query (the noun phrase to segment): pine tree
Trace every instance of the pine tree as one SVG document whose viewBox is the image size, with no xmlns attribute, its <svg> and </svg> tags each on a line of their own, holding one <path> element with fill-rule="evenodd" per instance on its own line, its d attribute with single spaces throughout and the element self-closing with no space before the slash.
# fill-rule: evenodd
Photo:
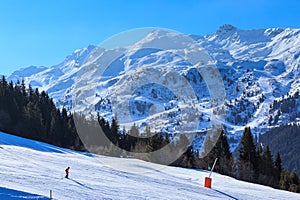
<svg viewBox="0 0 300 200">
<path fill-rule="evenodd" d="M 265 171 L 264 169 L 265 174 L 272 177 L 274 172 L 274 167 L 271 153 L 269 147 L 270 146 L 267 146 L 265 151 L 263 155 L 265 166 Z"/>
<path fill-rule="evenodd" d="M 254 144 L 253 137 L 251 132 L 250 127 L 246 127 L 242 136 L 240 145 L 241 145 L 240 149 L 239 162 L 239 177 L 243 180 L 249 181 L 253 182 L 258 179 L 258 165 L 257 161 L 256 148 Z"/>
<path fill-rule="evenodd" d="M 191 168 L 195 167 L 195 153 L 193 148 L 190 144 L 190 142 L 185 134 L 180 134 L 180 136 L 178 142 L 177 140 L 174 148 L 178 153 L 178 154 L 180 157 L 175 161 L 171 164 L 174 166 L 184 167 Z"/>
<path fill-rule="evenodd" d="M 145 137 L 148 138 L 152 135 L 151 133 L 151 129 L 149 125 L 147 123 L 145 131 Z"/>
<path fill-rule="evenodd" d="M 189 168 L 193 168 L 194 166 L 194 151 L 192 146 L 188 146 L 187 150 L 185 152 L 182 156 L 181 166 L 184 167 Z"/>
<path fill-rule="evenodd" d="M 230 151 L 230 147 L 228 142 L 226 134 L 225 135 L 224 130 L 222 130 L 219 140 L 221 144 L 221 152 L 219 156 L 218 155 L 219 161 L 219 167 L 220 165 L 219 173 L 232 176 L 234 172 L 234 166 L 232 154 Z"/>
<path fill-rule="evenodd" d="M 3 90 L 1 91 L 5 91 L 6 87 L 7 89 L 8 84 L 4 75 L 3 74 L 1 81 L 1 87 Z"/>
<path fill-rule="evenodd" d="M 252 134 L 250 128 L 251 127 L 246 127 L 242 137 L 241 140 L 240 156 L 240 160 L 247 161 L 251 161 L 249 162 L 254 163 L 256 160 L 256 152 Z"/>
<path fill-rule="evenodd" d="M 274 163 L 276 175 L 275 176 L 278 183 L 278 187 L 279 186 L 280 176 L 283 168 L 282 167 L 282 162 L 281 157 L 279 152 L 277 152 L 275 161 Z"/>
<path fill-rule="evenodd" d="M 135 137 L 139 137 L 139 133 L 140 134 L 138 129 L 135 123 L 134 123 L 132 127 L 130 128 L 129 133 L 131 136 Z"/>
<path fill-rule="evenodd" d="M 119 133 L 119 126 L 118 122 L 116 118 L 113 118 L 112 121 L 110 129 L 110 138 L 109 138 L 112 143 L 116 145 L 118 141 Z"/>
<path fill-rule="evenodd" d="M 26 97 L 27 95 L 26 86 L 24 80 L 22 80 L 21 87 L 22 95 Z"/>
<path fill-rule="evenodd" d="M 160 134 L 157 134 L 153 135 L 153 136 L 149 138 L 149 141 L 147 145 L 147 152 L 151 152 L 156 151 L 163 147 L 166 144 L 164 139 L 162 135 Z"/>
<path fill-rule="evenodd" d="M 166 162 L 165 161 L 164 155 L 160 155 L 156 153 L 157 151 L 158 150 L 164 147 L 168 143 L 164 137 L 160 134 L 156 134 L 154 135 L 148 139 L 148 143 L 146 147 L 146 152 L 148 152 L 148 158 L 151 162 L 160 163 L 162 164 Z"/>
<path fill-rule="evenodd" d="M 283 169 L 280 176 L 280 180 L 279 185 L 280 189 L 287 190 L 289 190 L 290 186 L 290 177 L 289 173 L 284 170 Z"/>
<path fill-rule="evenodd" d="M 256 182 L 265 185 L 271 186 L 274 187 L 278 187 L 279 181 L 280 180 L 276 177 L 277 175 L 277 171 L 276 171 L 272 157 L 272 155 L 268 146 L 267 146 L 263 152 L 260 151 L 262 151 L 261 148 L 259 148 L 257 156 L 258 168 L 258 180 L 254 182 Z"/>
<path fill-rule="evenodd" d="M 146 150 L 146 145 L 143 141 L 142 143 L 142 139 L 139 138 L 140 133 L 138 129 L 138 128 L 135 123 L 134 123 L 132 127 L 130 129 L 128 133 L 127 135 L 126 133 L 126 139 L 125 143 L 127 151 L 128 150 L 130 150 L 134 152 L 145 152 Z M 138 145 L 137 146 L 137 141 L 140 144 Z"/>
<path fill-rule="evenodd" d="M 294 169 L 291 174 L 290 177 L 290 184 L 289 191 L 294 192 L 300 192 L 299 182 L 299 178 L 296 173 L 296 170 Z"/>
<path fill-rule="evenodd" d="M 209 166 L 209 169 L 213 164 L 215 159 L 218 158 L 218 161 L 215 167 L 215 171 L 222 174 L 228 175 L 232 175 L 233 173 L 233 160 L 228 141 L 223 129 L 220 129 L 216 135 L 218 135 L 217 141 L 209 153 L 205 156 L 203 160 L 205 161 L 207 166 Z M 208 142 L 210 146 L 213 143 L 208 138 L 206 142 Z"/>
</svg>

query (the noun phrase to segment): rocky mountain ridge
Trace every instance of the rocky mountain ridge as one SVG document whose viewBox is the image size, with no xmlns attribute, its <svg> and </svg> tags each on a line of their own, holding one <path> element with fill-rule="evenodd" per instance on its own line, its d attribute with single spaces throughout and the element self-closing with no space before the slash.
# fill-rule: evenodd
<svg viewBox="0 0 300 200">
<path fill-rule="evenodd" d="M 148 125 L 157 132 L 172 133 L 183 131 L 182 127 L 191 122 L 189 128 L 196 129 L 199 134 L 211 129 L 214 116 L 220 105 L 214 105 L 212 95 L 207 81 L 195 66 L 194 60 L 200 56 L 195 51 L 195 45 L 201 46 L 201 60 L 207 64 L 213 63 L 218 70 L 225 90 L 225 100 L 221 108 L 226 112 L 223 122 L 230 139 L 232 150 L 236 147 L 245 126 L 250 126 L 257 137 L 271 128 L 283 124 L 300 123 L 300 101 L 299 97 L 300 81 L 299 77 L 300 69 L 300 29 L 280 28 L 275 28 L 248 30 L 241 30 L 231 25 L 223 25 L 214 33 L 206 36 L 188 35 L 182 37 L 191 39 L 180 40 L 177 34 L 159 30 L 150 32 L 146 37 L 131 46 L 112 49 L 104 49 L 100 47 L 92 46 L 76 51 L 59 64 L 49 68 L 41 67 L 31 67 L 22 69 L 9 76 L 9 80 L 23 80 L 32 86 L 48 92 L 50 97 L 54 99 L 58 107 L 64 107 L 71 111 L 94 115 L 98 112 L 109 120 L 116 113 L 122 125 L 127 128 L 134 123 L 143 129 Z M 200 148 L 202 140 L 200 136 L 198 141 L 193 144 Z M 111 63 L 105 63 L 107 59 L 112 59 Z M 181 100 L 180 96 L 191 96 Z M 106 65 L 105 70 L 100 66 Z M 190 85 L 191 92 L 186 85 Z M 74 100 L 74 93 L 78 98 Z"/>
</svg>

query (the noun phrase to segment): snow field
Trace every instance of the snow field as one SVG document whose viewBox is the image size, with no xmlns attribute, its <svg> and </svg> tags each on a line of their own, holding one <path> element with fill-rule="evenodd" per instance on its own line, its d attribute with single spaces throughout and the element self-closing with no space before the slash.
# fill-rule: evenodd
<svg viewBox="0 0 300 200">
<path fill-rule="evenodd" d="M 134 159 L 118 158 L 113 158 L 68 150 L 43 143 L 12 136 L 4 133 L 0 133 L 0 199 L 47 199 L 51 189 L 53 193 L 53 198 L 62 200 L 73 199 L 172 199 L 300 199 L 299 194 L 278 190 L 268 187 L 250 183 L 239 181 L 233 178 L 214 173 L 212 176 L 212 189 L 203 188 L 204 178 L 210 173 L 204 170 L 186 169 L 159 165 Z M 70 179 L 64 179 L 64 169 L 70 165 Z"/>
</svg>

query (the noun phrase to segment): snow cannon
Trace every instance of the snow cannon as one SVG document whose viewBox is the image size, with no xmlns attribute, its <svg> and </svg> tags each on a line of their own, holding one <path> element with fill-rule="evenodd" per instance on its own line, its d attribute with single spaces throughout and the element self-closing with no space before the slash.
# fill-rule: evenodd
<svg viewBox="0 0 300 200">
<path fill-rule="evenodd" d="M 208 177 L 205 177 L 204 187 L 209 188 L 211 188 L 212 178 Z"/>
<path fill-rule="evenodd" d="M 210 171 L 209 177 L 205 177 L 204 186 L 206 188 L 211 188 L 212 182 L 212 178 L 210 178 L 216 163 L 218 158 L 216 158 L 214 162 L 213 166 Z"/>
</svg>

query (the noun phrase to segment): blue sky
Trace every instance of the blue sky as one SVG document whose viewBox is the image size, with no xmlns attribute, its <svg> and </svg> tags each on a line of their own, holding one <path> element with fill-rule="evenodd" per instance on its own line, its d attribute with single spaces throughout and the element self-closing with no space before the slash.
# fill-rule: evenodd
<svg viewBox="0 0 300 200">
<path fill-rule="evenodd" d="M 114 34 L 131 29 L 145 27 L 158 27 L 172 29 L 184 33 L 205 35 L 216 31 L 222 24 L 231 24 L 241 29 L 250 29 L 276 27 L 283 27 L 300 28 L 300 14 L 299 9 L 300 1 L 294 0 L 184 0 L 142 0 L 138 1 L 130 0 L 60 0 L 2 0 L 0 4 L 0 74 L 8 75 L 19 68 L 31 65 L 41 66 L 51 66 L 57 64 L 76 49 L 85 47 L 91 44 L 96 45 Z"/>
</svg>

